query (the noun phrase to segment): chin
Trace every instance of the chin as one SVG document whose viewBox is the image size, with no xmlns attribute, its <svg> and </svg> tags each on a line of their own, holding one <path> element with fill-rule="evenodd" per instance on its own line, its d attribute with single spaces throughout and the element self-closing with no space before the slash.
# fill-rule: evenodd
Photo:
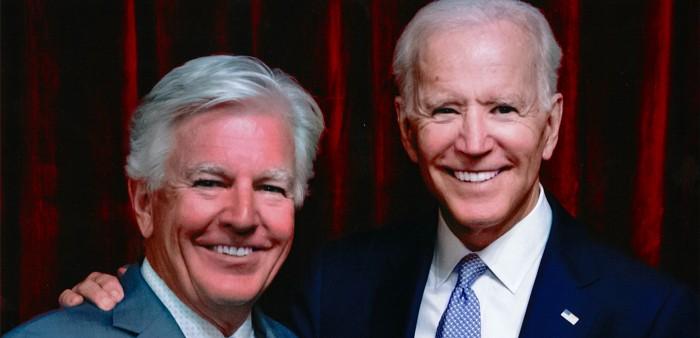
<svg viewBox="0 0 700 338">
<path fill-rule="evenodd" d="M 477 231 L 492 228 L 504 227 L 506 210 L 501 210 L 492 206 L 496 201 L 485 202 L 479 203 L 479 201 L 463 201 L 461 200 L 456 203 L 448 203 L 448 210 L 449 215 L 443 214 L 449 224 L 451 222 L 456 226 L 466 230 Z"/>
<path fill-rule="evenodd" d="M 502 223 L 499 218 L 493 217 L 489 217 L 485 216 L 479 217 L 474 217 L 474 214 L 466 217 L 455 217 L 453 221 L 455 223 L 454 225 L 469 231 L 480 231 L 492 228 L 496 228 L 501 227 Z"/>
<path fill-rule="evenodd" d="M 214 303 L 226 306 L 238 306 L 251 305 L 259 296 L 262 293 L 263 287 L 260 282 L 252 281 L 248 278 L 228 278 L 225 280 L 213 281 L 209 281 L 203 284 L 201 288 Z"/>
</svg>

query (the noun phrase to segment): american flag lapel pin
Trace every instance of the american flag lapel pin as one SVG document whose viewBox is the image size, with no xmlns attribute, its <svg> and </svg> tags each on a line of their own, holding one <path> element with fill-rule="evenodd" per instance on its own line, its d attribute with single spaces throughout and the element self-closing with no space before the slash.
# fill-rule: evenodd
<svg viewBox="0 0 700 338">
<path fill-rule="evenodd" d="M 561 313 L 561 317 L 562 317 L 566 320 L 572 325 L 575 325 L 579 320 L 579 318 L 577 316 L 567 309 L 566 309 Z"/>
</svg>

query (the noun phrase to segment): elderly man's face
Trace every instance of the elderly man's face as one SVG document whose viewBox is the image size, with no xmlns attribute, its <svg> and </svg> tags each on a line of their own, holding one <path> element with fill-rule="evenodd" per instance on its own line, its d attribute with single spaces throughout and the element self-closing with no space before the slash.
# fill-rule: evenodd
<svg viewBox="0 0 700 338">
<path fill-rule="evenodd" d="M 551 103 L 544 112 L 540 110 L 537 102 L 534 60 L 529 38 L 517 27 L 507 22 L 494 22 L 482 26 L 439 31 L 430 35 L 418 58 L 417 117 L 401 124 L 404 145 L 412 159 L 417 162 L 425 181 L 439 201 L 449 227 L 459 237 L 473 250 L 481 249 L 497 238 L 534 207 L 538 196 L 538 176 L 541 160 L 549 158 L 556 144 L 561 111 L 561 97 L 559 93 L 546 101 Z M 397 101 L 397 109 L 406 109 L 406 104 L 400 97 Z"/>
<path fill-rule="evenodd" d="M 188 305 L 209 318 L 233 315 L 231 309 L 241 308 L 245 314 L 254 301 L 270 283 L 288 254 L 293 239 L 294 219 L 294 205 L 291 194 L 294 175 L 294 143 L 288 123 L 277 114 L 280 106 L 243 105 L 220 107 L 182 121 L 175 129 L 173 150 L 167 161 L 166 178 L 162 188 L 152 193 L 145 193 L 142 184 L 132 188 L 132 192 L 142 233 L 146 239 L 146 253 L 150 263 L 171 289 Z"/>
</svg>

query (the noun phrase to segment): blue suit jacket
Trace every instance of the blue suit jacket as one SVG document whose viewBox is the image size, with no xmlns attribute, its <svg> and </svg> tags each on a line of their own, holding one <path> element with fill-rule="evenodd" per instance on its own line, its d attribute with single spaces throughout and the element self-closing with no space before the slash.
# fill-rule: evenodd
<svg viewBox="0 0 700 338">
<path fill-rule="evenodd" d="M 699 316 L 697 297 L 686 289 L 659 275 L 656 271 L 596 244 L 588 237 L 583 229 L 552 197 L 548 196 L 553 212 L 553 223 L 522 325 L 520 337 L 593 337 L 620 338 L 649 337 L 697 337 Z M 289 326 L 302 337 L 413 337 L 420 303 L 432 259 L 436 227 L 421 225 L 408 229 L 404 228 L 357 236 L 337 242 L 325 248 L 317 258 L 292 311 Z M 574 326 L 560 315 L 564 310 L 568 310 L 580 319 Z"/>
<path fill-rule="evenodd" d="M 156 338 L 165 337 L 184 337 L 174 319 L 150 288 L 143 278 L 140 272 L 140 265 L 136 264 L 131 266 L 121 280 L 126 297 L 111 311 L 103 311 L 88 302 L 76 307 L 58 310 L 40 316 L 10 331 L 5 337 L 9 338 L 22 337 L 103 337 L 107 338 L 128 337 Z M 284 338 L 297 337 L 280 324 L 270 319 L 257 310 L 253 311 L 253 322 L 256 338 L 268 337 Z"/>
</svg>

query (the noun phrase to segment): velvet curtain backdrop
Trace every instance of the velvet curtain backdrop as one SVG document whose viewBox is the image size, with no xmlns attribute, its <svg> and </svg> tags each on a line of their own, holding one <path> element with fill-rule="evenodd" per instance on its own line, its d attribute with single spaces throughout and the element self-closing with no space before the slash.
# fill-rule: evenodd
<svg viewBox="0 0 700 338">
<path fill-rule="evenodd" d="M 123 170 L 127 146 L 126 128 L 134 106 L 162 75 L 190 58 L 217 53 L 249 54 L 294 75 L 320 102 L 327 122 L 310 197 L 297 217 L 297 235 L 293 252 L 265 300 L 269 311 L 275 312 L 273 304 L 288 296 L 286 286 L 293 281 L 313 250 L 329 239 L 407 219 L 423 219 L 429 227 L 435 223 L 435 204 L 423 187 L 417 171 L 401 149 L 393 108 L 394 88 L 389 70 L 393 45 L 406 22 L 426 1 L 411 0 L 201 1 L 152 0 L 78 1 L 12 0 L 2 4 L 2 331 L 55 306 L 59 291 L 72 285 L 92 270 L 109 271 L 139 258 L 141 243 L 129 205 Z M 698 126 L 698 5 L 697 1 L 621 0 L 612 1 L 531 1 L 546 14 L 565 53 L 559 83 L 565 98 L 564 120 L 555 157 L 544 166 L 543 183 L 601 239 L 698 289 L 699 259 L 698 184 L 700 177 Z"/>
</svg>

